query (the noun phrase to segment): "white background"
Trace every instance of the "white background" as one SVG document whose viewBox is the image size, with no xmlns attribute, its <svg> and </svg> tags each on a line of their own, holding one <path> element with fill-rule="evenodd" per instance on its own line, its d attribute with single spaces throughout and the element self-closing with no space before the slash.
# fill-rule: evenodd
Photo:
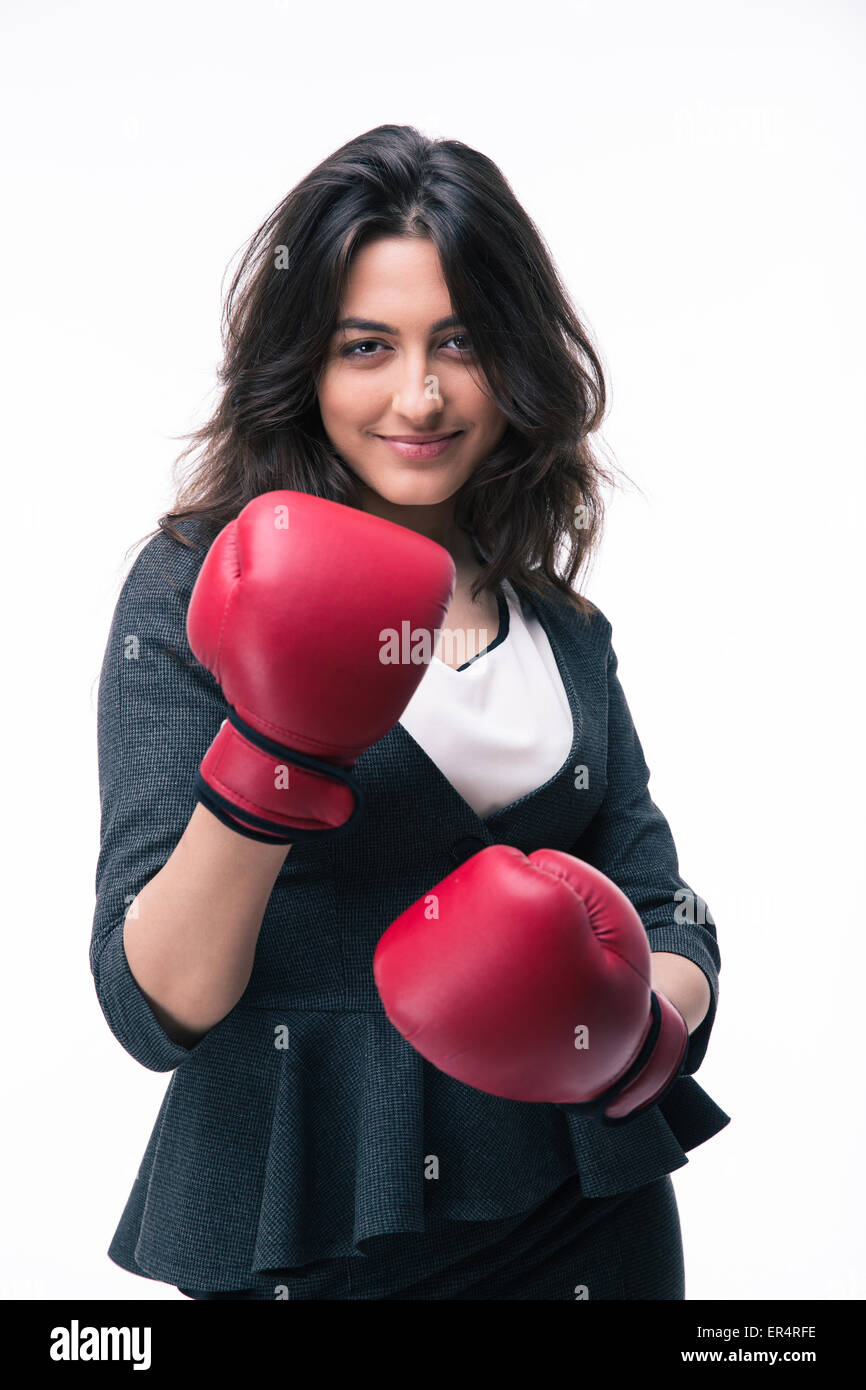
<svg viewBox="0 0 866 1390">
<path fill-rule="evenodd" d="M 122 1272 L 106 1255 L 169 1078 L 142 1068 L 116 1042 L 100 1013 L 87 963 L 99 829 L 95 690 L 114 603 L 132 546 L 172 501 L 171 462 L 214 401 L 222 278 L 240 247 L 291 186 L 342 142 L 382 122 L 414 123 L 427 134 L 461 139 L 495 159 L 538 226 L 601 347 L 612 393 L 602 441 L 638 487 L 612 492 L 605 538 L 586 590 L 612 621 L 623 685 L 687 879 L 711 904 L 722 950 L 720 1010 L 698 1081 L 733 1118 L 674 1175 L 684 1234 L 688 1299 L 866 1297 L 864 1241 L 862 576 L 864 319 L 863 68 L 866 6 L 834 0 L 467 5 L 224 3 L 5 3 L 2 16 L 3 372 L 6 847 L 3 999 L 2 1293 L 9 1298 L 181 1298 L 174 1287 Z"/>
</svg>

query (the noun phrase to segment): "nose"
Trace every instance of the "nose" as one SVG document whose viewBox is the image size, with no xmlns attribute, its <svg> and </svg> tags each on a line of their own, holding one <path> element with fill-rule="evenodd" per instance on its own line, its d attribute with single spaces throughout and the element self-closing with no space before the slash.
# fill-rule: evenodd
<svg viewBox="0 0 866 1390">
<path fill-rule="evenodd" d="M 428 360 L 424 355 L 417 359 L 406 356 L 399 369 L 399 374 L 392 400 L 392 407 L 396 413 L 411 421 L 419 430 L 432 425 L 441 414 L 444 404 L 439 377 L 431 368 Z"/>
</svg>

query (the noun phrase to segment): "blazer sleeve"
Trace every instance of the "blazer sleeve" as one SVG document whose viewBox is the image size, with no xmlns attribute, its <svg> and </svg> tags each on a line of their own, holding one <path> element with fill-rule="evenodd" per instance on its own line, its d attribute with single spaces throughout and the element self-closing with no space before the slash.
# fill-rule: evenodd
<svg viewBox="0 0 866 1390">
<path fill-rule="evenodd" d="M 130 970 L 123 943 L 124 917 L 133 898 L 167 861 L 195 808 L 194 775 L 227 710 L 216 680 L 194 659 L 186 639 L 185 618 L 194 580 L 206 550 L 189 551 L 161 533 L 143 549 L 125 581 L 115 608 L 102 664 L 98 694 L 97 741 L 101 819 L 100 844 L 95 876 L 96 902 L 90 948 L 90 965 L 100 1006 L 114 1036 L 139 1063 L 155 1072 L 174 1069 L 195 1051 L 173 1040 L 162 1028 Z"/>
<path fill-rule="evenodd" d="M 683 955 L 700 967 L 709 982 L 711 998 L 706 1017 L 692 1034 L 679 1072 L 693 1075 L 704 1058 L 716 1014 L 720 960 L 715 924 L 705 901 L 680 876 L 676 848 L 667 820 L 652 800 L 648 789 L 649 771 L 617 672 L 617 657 L 611 645 L 607 665 L 608 713 L 607 740 L 607 787 L 602 804 L 571 852 L 596 866 L 620 887 L 636 908 L 648 935 L 652 951 Z"/>
</svg>

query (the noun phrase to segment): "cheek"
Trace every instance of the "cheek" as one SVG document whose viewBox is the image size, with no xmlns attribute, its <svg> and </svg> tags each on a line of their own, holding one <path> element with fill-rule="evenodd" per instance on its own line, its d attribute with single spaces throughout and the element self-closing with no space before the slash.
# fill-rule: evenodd
<svg viewBox="0 0 866 1390">
<path fill-rule="evenodd" d="M 336 426 L 342 423 L 350 425 L 356 417 L 363 413 L 365 403 L 369 405 L 369 392 L 365 392 L 363 384 L 357 377 L 341 373 L 338 368 L 327 370 L 320 382 L 318 393 L 320 410 L 324 418 L 330 418 Z"/>
<path fill-rule="evenodd" d="M 468 416 L 474 419 L 478 427 L 487 435 L 491 435 L 503 432 L 507 423 L 506 418 L 498 406 L 485 391 L 481 389 L 477 383 L 472 382 L 471 398 L 466 399 L 465 406 Z"/>
<path fill-rule="evenodd" d="M 486 402 L 479 414 L 479 421 L 485 437 L 488 441 L 496 442 L 504 434 L 507 423 L 506 418 L 496 406 Z"/>
</svg>

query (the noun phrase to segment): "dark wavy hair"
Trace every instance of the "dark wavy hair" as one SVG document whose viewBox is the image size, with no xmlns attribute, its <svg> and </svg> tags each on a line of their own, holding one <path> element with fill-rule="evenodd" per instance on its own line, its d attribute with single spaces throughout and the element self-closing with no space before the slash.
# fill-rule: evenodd
<svg viewBox="0 0 866 1390">
<path fill-rule="evenodd" d="M 604 507 L 600 485 L 614 481 L 589 443 L 605 412 L 606 390 L 600 358 L 577 315 L 541 235 L 493 161 L 460 141 L 429 139 L 412 126 L 386 124 L 354 138 L 320 163 L 289 192 L 247 243 L 224 303 L 219 405 L 203 428 L 175 438 L 192 440 L 174 463 L 175 484 L 187 456 L 202 451 L 177 492 L 174 508 L 159 518 L 158 528 L 185 546 L 192 544 L 176 523 L 196 517 L 209 542 L 251 499 L 264 492 L 286 488 L 357 506 L 357 478 L 332 446 L 322 424 L 316 392 L 354 254 L 367 242 L 384 236 L 427 237 L 436 245 L 455 316 L 465 325 L 491 395 L 509 423 L 498 445 L 477 467 L 455 498 L 455 522 L 476 537 L 487 562 L 472 586 L 473 600 L 485 588 L 495 591 L 503 577 L 533 593 L 561 592 L 585 616 L 594 607 L 572 587 L 600 538 Z"/>
</svg>

